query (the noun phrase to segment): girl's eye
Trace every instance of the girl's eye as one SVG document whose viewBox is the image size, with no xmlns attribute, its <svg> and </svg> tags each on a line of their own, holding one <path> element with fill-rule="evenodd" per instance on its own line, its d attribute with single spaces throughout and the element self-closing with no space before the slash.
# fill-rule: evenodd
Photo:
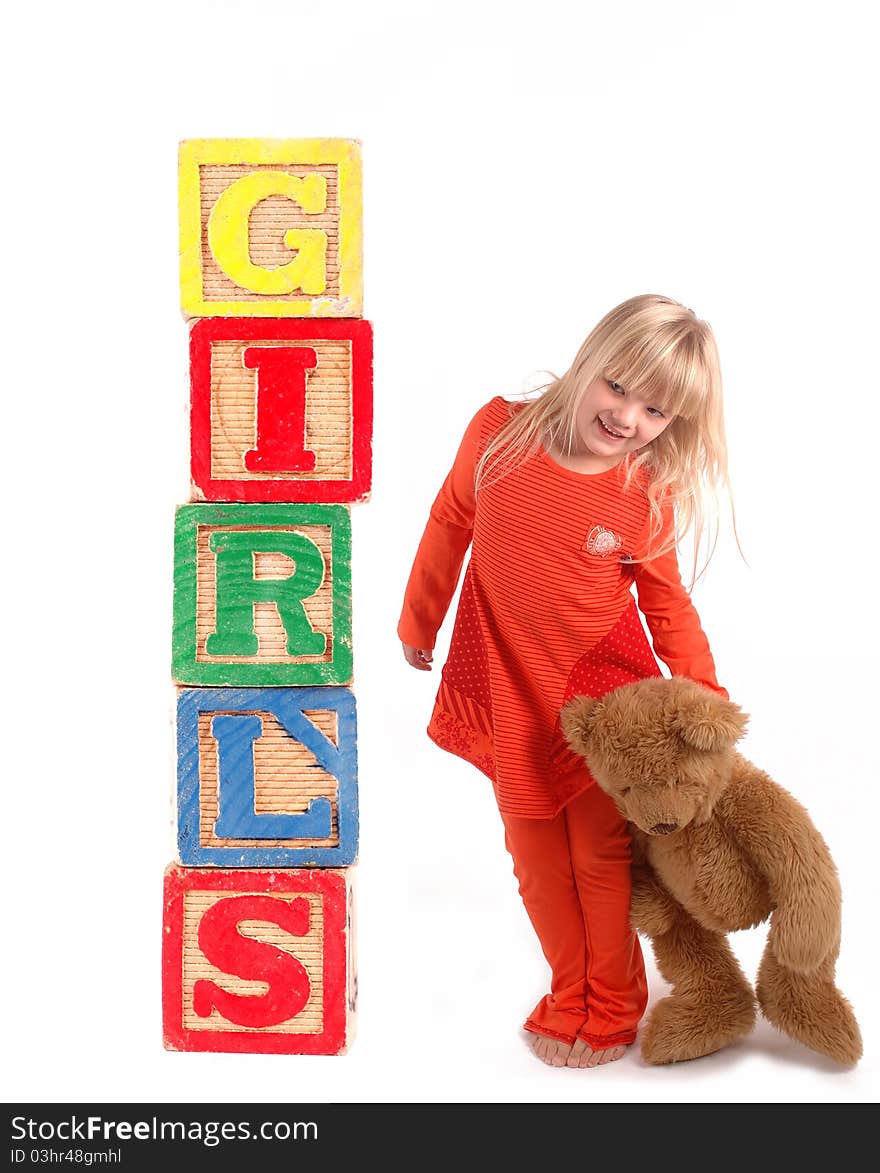
<svg viewBox="0 0 880 1173">
<path fill-rule="evenodd" d="M 612 391 L 618 394 L 624 394 L 624 388 L 617 382 L 612 380 L 608 380 L 609 385 Z"/>
<path fill-rule="evenodd" d="M 664 412 L 658 408 L 650 407 L 652 408 L 648 408 L 648 414 L 655 418 L 663 419 L 665 416 Z"/>
</svg>

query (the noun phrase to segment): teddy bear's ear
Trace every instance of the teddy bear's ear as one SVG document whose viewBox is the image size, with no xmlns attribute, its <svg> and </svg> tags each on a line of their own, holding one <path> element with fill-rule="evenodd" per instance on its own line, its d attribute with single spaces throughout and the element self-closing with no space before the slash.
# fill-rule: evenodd
<svg viewBox="0 0 880 1173">
<path fill-rule="evenodd" d="M 687 744 L 700 751 L 713 752 L 732 747 L 744 732 L 748 719 L 739 706 L 706 688 L 699 688 L 699 694 L 682 700 L 680 706 L 674 713 L 671 724 L 678 736 Z"/>
<path fill-rule="evenodd" d="M 577 753 L 582 754 L 586 751 L 590 733 L 596 717 L 603 707 L 601 701 L 588 696 L 577 696 L 565 704 L 560 711 L 560 724 L 568 744 Z"/>
</svg>

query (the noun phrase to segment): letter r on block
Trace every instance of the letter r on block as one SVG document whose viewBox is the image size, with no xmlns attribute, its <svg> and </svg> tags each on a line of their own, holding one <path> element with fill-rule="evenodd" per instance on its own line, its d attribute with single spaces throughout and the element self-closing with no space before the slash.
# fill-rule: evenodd
<svg viewBox="0 0 880 1173">
<path fill-rule="evenodd" d="M 209 535 L 209 547 L 216 557 L 216 630 L 207 636 L 206 651 L 211 656 L 252 656 L 258 654 L 259 642 L 254 630 L 254 603 L 273 602 L 276 606 L 287 635 L 287 650 L 290 655 L 322 655 L 325 649 L 327 637 L 311 628 L 302 602 L 316 593 L 324 578 L 323 558 L 317 546 L 299 533 L 225 531 Z M 257 552 L 280 553 L 291 559 L 295 568 L 288 578 L 256 579 L 254 557 Z"/>
<path fill-rule="evenodd" d="M 173 669 L 176 683 L 222 686 L 248 686 L 346 684 L 352 679 L 350 515 L 346 505 L 196 504 L 178 507 L 176 516 Z"/>
</svg>

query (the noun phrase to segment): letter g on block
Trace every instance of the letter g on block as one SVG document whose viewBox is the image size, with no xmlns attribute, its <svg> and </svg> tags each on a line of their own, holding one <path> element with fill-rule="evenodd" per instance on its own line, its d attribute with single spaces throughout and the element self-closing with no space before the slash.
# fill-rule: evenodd
<svg viewBox="0 0 880 1173">
<path fill-rule="evenodd" d="M 240 287 L 259 294 L 281 296 L 300 290 L 307 295 L 321 294 L 326 288 L 326 264 L 327 234 L 321 229 L 289 228 L 284 235 L 284 244 L 297 254 L 286 264 L 271 268 L 254 264 L 250 255 L 250 212 L 263 200 L 273 196 L 283 196 L 295 203 L 308 215 L 326 211 L 327 187 L 325 178 L 317 173 L 299 177 L 280 170 L 258 170 L 241 177 L 224 190 L 212 208 L 207 225 L 208 245 L 219 267 Z"/>
</svg>

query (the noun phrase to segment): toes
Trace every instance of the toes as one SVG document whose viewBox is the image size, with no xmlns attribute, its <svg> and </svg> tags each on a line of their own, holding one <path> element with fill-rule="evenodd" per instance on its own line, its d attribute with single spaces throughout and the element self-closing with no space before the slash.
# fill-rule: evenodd
<svg viewBox="0 0 880 1173">
<path fill-rule="evenodd" d="M 535 1055 L 545 1064 L 558 1067 L 566 1066 L 571 1049 L 571 1045 L 560 1040 L 552 1039 L 544 1036 L 536 1035 L 532 1044 Z"/>
<path fill-rule="evenodd" d="M 567 1059 L 567 1066 L 573 1068 L 577 1068 L 584 1065 L 587 1057 L 591 1054 L 591 1050 L 584 1040 L 577 1038 L 572 1046 Z"/>
<path fill-rule="evenodd" d="M 556 1067 L 583 1068 L 590 1068 L 605 1064 L 622 1058 L 627 1048 L 623 1045 L 601 1050 L 593 1050 L 584 1040 L 579 1038 L 572 1044 L 535 1034 L 532 1039 L 531 1044 L 534 1054 L 545 1064 Z"/>
<path fill-rule="evenodd" d="M 591 1047 L 582 1040 L 578 1040 L 582 1043 L 578 1061 L 578 1067 L 583 1069 L 591 1065 L 593 1058 L 594 1060 L 595 1053 Z"/>
<path fill-rule="evenodd" d="M 625 1046 L 614 1047 L 595 1051 L 588 1051 L 587 1062 L 580 1064 L 590 1068 L 608 1063 L 622 1058 L 626 1050 Z"/>
<path fill-rule="evenodd" d="M 553 1066 L 561 1067 L 566 1065 L 571 1049 L 569 1045 L 560 1041 L 556 1041 L 555 1050 L 551 1062 Z"/>
<path fill-rule="evenodd" d="M 619 1046 L 601 1052 L 601 1056 L 599 1061 L 600 1065 L 620 1059 L 625 1052 L 625 1047 Z"/>
<path fill-rule="evenodd" d="M 541 1036 L 533 1036 L 533 1050 L 536 1056 L 543 1061 L 547 1062 L 546 1052 L 549 1040 Z"/>
</svg>

